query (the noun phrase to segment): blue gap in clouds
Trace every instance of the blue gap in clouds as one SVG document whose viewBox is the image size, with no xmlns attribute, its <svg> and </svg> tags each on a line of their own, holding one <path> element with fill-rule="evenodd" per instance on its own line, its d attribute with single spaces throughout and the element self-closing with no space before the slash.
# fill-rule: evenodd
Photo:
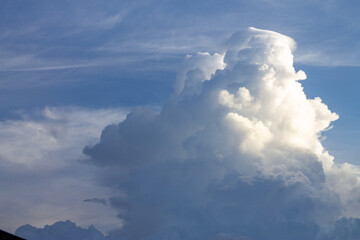
<svg viewBox="0 0 360 240">
<path fill-rule="evenodd" d="M 140 105 L 161 105 L 165 102 L 172 90 L 172 85 L 176 73 L 173 71 L 152 70 L 146 71 L 134 71 L 128 72 L 120 69 L 108 68 L 100 69 L 73 69 L 50 71 L 32 71 L 12 73 L 0 73 L 0 79 L 8 78 L 21 79 L 32 79 L 33 83 L 24 84 L 20 81 L 17 86 L 0 89 L 0 120 L 16 118 L 14 111 L 21 110 L 30 111 L 36 109 L 41 109 L 46 106 L 74 106 L 92 108 L 129 107 Z"/>
<path fill-rule="evenodd" d="M 301 82 L 304 87 L 305 92 L 309 98 L 320 97 L 330 110 L 336 113 L 341 117 L 333 123 L 334 128 L 324 133 L 327 138 L 323 143 L 330 153 L 335 156 L 335 163 L 349 162 L 355 164 L 360 164 L 359 152 L 358 147 L 360 144 L 360 110 L 359 106 L 360 100 L 360 67 L 324 67 L 304 65 L 297 65 L 296 70 L 302 69 L 306 72 L 308 79 Z"/>
</svg>

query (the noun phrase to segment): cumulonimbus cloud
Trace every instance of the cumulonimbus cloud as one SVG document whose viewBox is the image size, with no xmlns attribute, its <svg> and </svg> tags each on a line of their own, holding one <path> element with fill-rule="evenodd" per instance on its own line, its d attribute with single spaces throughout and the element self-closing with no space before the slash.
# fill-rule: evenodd
<svg viewBox="0 0 360 240">
<path fill-rule="evenodd" d="M 250 28 L 244 31 L 236 33 L 227 41 L 223 53 L 200 53 L 186 57 L 175 83 L 175 91 L 159 113 L 144 107 L 135 108 L 119 125 L 109 125 L 103 130 L 99 144 L 85 147 L 84 152 L 92 163 L 103 168 L 102 182 L 122 191 L 124 195 L 109 199 L 110 204 L 118 211 L 119 217 L 125 221 L 124 227 L 111 234 L 122 239 L 188 239 L 252 239 L 257 240 L 335 239 L 334 225 L 342 217 L 358 217 L 360 192 L 357 167 L 350 164 L 335 164 L 332 157 L 322 145 L 320 137 L 339 116 L 331 112 L 320 98 L 307 99 L 300 81 L 306 78 L 305 72 L 294 70 L 292 53 L 296 43 L 290 38 L 275 32 Z M 338 228 L 348 222 L 344 218 Z"/>
</svg>

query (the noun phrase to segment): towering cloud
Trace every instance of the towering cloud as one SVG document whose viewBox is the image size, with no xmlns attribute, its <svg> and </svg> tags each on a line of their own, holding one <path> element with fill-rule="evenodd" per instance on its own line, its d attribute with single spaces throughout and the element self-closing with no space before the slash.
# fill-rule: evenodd
<svg viewBox="0 0 360 240">
<path fill-rule="evenodd" d="M 157 240 L 174 239 L 230 239 L 277 240 L 330 239 L 335 236 L 334 223 L 343 216 L 359 217 L 359 181 L 357 177 L 358 168 L 349 164 L 337 165 L 321 143 L 321 134 L 330 128 L 331 122 L 337 119 L 338 115 L 330 111 L 320 98 L 307 99 L 300 81 L 306 78 L 305 72 L 294 70 L 292 50 L 296 47 L 292 38 L 273 32 L 252 28 L 235 34 L 227 41 L 222 54 L 199 53 L 186 58 L 175 83 L 175 91 L 159 113 L 144 107 L 135 108 L 121 124 L 108 126 L 103 130 L 99 144 L 85 147 L 84 152 L 92 163 L 103 168 L 102 183 L 123 191 L 122 195 L 109 199 L 109 203 L 118 211 L 119 217 L 125 221 L 124 227 L 111 234 L 114 238 Z M 337 226 L 342 229 L 350 220 L 344 218 Z"/>
</svg>

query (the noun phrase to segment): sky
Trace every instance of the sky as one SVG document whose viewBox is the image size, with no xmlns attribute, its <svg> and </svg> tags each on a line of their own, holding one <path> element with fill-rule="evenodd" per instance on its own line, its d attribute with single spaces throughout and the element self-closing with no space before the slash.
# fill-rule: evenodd
<svg viewBox="0 0 360 240">
<path fill-rule="evenodd" d="M 360 194 L 359 172 L 360 116 L 359 101 L 360 49 L 359 4 L 348 1 L 278 1 L 274 0 L 236 1 L 61 1 L 5 1 L 0 1 L 0 188 L 0 228 L 13 233 L 22 225 L 31 224 L 17 231 L 25 236 L 35 229 L 48 225 L 60 232 L 67 227 L 83 238 L 89 230 L 96 238 L 125 239 L 251 239 L 255 240 L 288 239 L 345 239 L 340 235 L 341 230 L 351 225 L 354 230 L 348 235 L 355 239 L 360 229 L 358 205 Z"/>
</svg>

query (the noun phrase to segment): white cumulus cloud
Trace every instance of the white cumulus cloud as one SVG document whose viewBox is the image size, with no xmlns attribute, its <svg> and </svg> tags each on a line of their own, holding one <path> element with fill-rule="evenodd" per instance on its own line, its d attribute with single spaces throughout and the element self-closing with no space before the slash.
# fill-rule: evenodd
<svg viewBox="0 0 360 240">
<path fill-rule="evenodd" d="M 175 91 L 159 113 L 146 108 L 135 108 L 120 124 L 110 125 L 103 130 L 99 143 L 87 146 L 84 151 L 92 163 L 103 168 L 102 182 L 125 193 L 123 196 L 110 198 L 109 202 L 118 212 L 120 218 L 124 220 L 124 226 L 111 235 L 125 239 L 252 239 L 256 240 L 273 239 L 281 240 L 330 239 L 336 235 L 333 225 L 342 226 L 351 220 L 337 221 L 342 217 L 359 217 L 359 190 L 358 167 L 348 164 L 338 165 L 321 143 L 321 136 L 339 116 L 331 111 L 319 97 L 312 99 L 307 98 L 300 81 L 306 78 L 306 73 L 294 69 L 292 52 L 296 46 L 295 41 L 289 37 L 270 31 L 250 28 L 233 35 L 225 44 L 223 53 L 200 53 L 186 58 L 175 83 Z"/>
</svg>

